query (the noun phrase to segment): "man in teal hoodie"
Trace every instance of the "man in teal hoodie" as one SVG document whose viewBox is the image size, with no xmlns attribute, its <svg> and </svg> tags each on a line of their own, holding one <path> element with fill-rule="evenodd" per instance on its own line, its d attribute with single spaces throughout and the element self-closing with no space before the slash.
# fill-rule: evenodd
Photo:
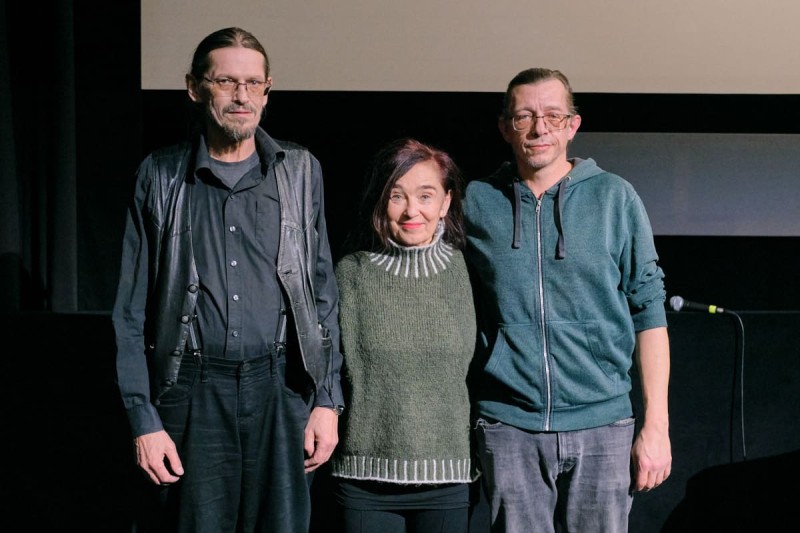
<svg viewBox="0 0 800 533">
<path fill-rule="evenodd" d="M 651 227 L 642 201 L 629 182 L 600 168 L 592 159 L 567 158 L 567 147 L 581 125 L 568 79 L 558 70 L 533 68 L 520 72 L 508 85 L 498 129 L 511 147 L 516 161 L 504 163 L 492 176 L 469 183 L 464 204 L 468 242 L 466 253 L 474 279 L 483 355 L 470 378 L 476 411 L 476 441 L 491 508 L 492 531 L 520 532 L 585 531 L 625 532 L 634 491 L 648 491 L 663 483 L 671 471 L 671 446 L 668 431 L 668 389 L 670 357 L 665 308 L 664 275 L 658 263 Z M 635 361 L 641 381 L 643 409 L 640 430 L 636 435 L 629 372 Z"/>
</svg>

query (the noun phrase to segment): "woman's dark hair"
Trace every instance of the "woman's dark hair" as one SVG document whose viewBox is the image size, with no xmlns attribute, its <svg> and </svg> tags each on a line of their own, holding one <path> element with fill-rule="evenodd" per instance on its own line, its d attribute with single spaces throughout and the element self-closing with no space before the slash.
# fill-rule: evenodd
<svg viewBox="0 0 800 533">
<path fill-rule="evenodd" d="M 442 184 L 445 192 L 450 192 L 451 200 L 447 215 L 443 218 L 444 226 L 443 241 L 458 249 L 463 249 L 465 242 L 465 235 L 462 204 L 463 182 L 460 170 L 452 159 L 446 152 L 411 138 L 400 138 L 386 145 L 374 156 L 365 178 L 365 185 L 359 211 L 358 222 L 354 230 L 345 242 L 345 253 L 361 250 L 378 251 L 389 247 L 390 227 L 386 212 L 391 191 L 398 179 L 408 173 L 414 165 L 422 162 L 433 161 L 442 172 Z"/>
</svg>

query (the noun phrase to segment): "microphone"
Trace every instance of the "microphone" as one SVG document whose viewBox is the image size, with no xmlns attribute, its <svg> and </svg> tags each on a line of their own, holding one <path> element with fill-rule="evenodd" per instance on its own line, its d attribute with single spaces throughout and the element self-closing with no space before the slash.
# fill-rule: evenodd
<svg viewBox="0 0 800 533">
<path fill-rule="evenodd" d="M 670 305 L 673 310 L 677 312 L 683 310 L 705 312 L 712 314 L 720 314 L 728 312 L 724 308 L 713 305 L 704 304 L 688 301 L 677 295 L 670 298 Z"/>
</svg>

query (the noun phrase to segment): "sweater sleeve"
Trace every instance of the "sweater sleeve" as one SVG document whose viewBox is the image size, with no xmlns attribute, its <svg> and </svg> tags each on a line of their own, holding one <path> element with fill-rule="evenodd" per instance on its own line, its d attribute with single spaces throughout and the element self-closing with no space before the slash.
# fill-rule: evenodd
<svg viewBox="0 0 800 533">
<path fill-rule="evenodd" d="M 666 294 L 664 283 L 665 274 L 657 262 L 659 258 L 655 246 L 651 225 L 644 205 L 638 194 L 634 193 L 629 202 L 627 210 L 628 226 L 630 236 L 628 266 L 629 270 L 623 279 L 627 280 L 625 291 L 630 307 L 635 330 L 639 331 L 667 325 L 665 308 Z"/>
</svg>

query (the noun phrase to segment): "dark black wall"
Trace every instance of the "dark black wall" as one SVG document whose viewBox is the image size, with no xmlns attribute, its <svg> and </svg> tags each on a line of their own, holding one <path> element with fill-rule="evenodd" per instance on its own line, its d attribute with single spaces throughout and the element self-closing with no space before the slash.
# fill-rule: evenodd
<svg viewBox="0 0 800 533">
<path fill-rule="evenodd" d="M 672 475 L 659 489 L 634 496 L 630 533 L 734 531 L 782 531 L 800 518 L 791 481 L 800 475 L 800 427 L 797 422 L 800 402 L 800 344 L 795 340 L 800 326 L 800 312 L 742 312 L 740 323 L 734 316 L 668 312 L 672 360 L 670 410 L 673 465 Z M 144 476 L 136 470 L 127 423 L 113 380 L 114 340 L 108 314 L 39 314 L 0 315 L 0 337 L 18 342 L 24 349 L 6 351 L 3 393 L 6 453 L 3 482 L 6 531 L 70 531 L 115 533 L 127 532 L 146 506 Z M 331 502 L 323 476 L 315 479 L 315 533 L 332 533 Z M 474 525 L 484 524 L 485 509 L 479 509 Z M 476 527 L 471 533 L 487 533 Z M 637 389 L 635 405 L 640 409 Z"/>
</svg>

